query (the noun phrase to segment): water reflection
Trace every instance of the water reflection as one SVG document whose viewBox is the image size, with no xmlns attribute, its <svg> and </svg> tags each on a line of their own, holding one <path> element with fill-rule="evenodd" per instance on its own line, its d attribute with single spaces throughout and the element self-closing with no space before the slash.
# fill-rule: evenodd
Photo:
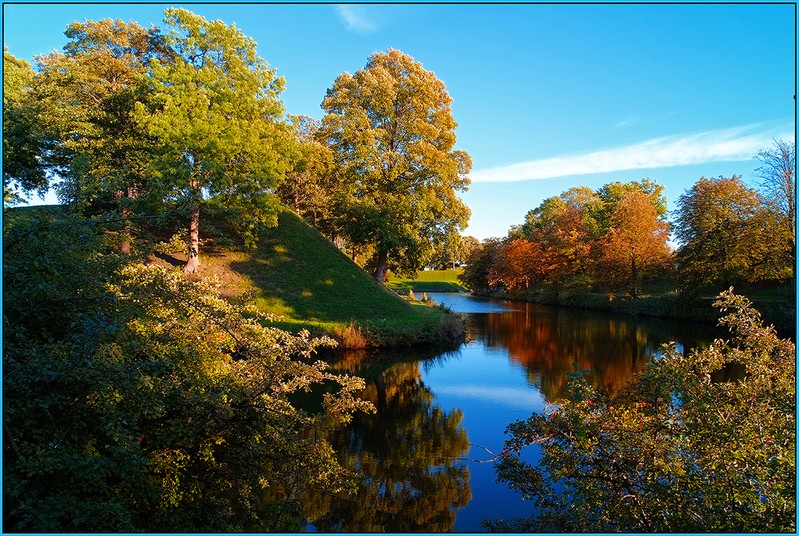
<svg viewBox="0 0 799 536">
<path fill-rule="evenodd" d="M 305 500 L 304 510 L 316 528 L 326 532 L 443 532 L 454 530 L 455 510 L 467 504 L 471 497 L 468 467 L 457 459 L 463 457 L 469 448 L 466 432 L 461 425 L 462 414 L 460 410 L 445 411 L 434 403 L 434 393 L 422 382 L 419 357 L 392 361 L 384 358 L 376 362 L 367 355 L 349 354 L 340 365 L 367 379 L 367 386 L 360 396 L 376 405 L 377 413 L 370 415 L 358 414 L 350 425 L 333 433 L 330 439 L 343 467 L 361 477 L 355 496 L 328 497 L 317 496 Z"/>
<path fill-rule="evenodd" d="M 562 396 L 568 372 L 575 370 L 590 370 L 589 378 L 594 387 L 614 393 L 628 384 L 652 357 L 660 354 L 662 345 L 676 340 L 683 351 L 689 351 L 693 346 L 709 344 L 714 336 L 722 336 L 724 332 L 708 326 L 694 326 L 654 319 L 640 319 L 616 316 L 578 309 L 548 307 L 536 304 L 516 304 L 516 310 L 485 315 L 469 314 L 469 338 L 483 342 L 487 348 L 506 348 L 513 360 L 525 367 L 529 381 L 548 399 L 554 400 Z M 446 297 L 437 297 L 446 303 Z"/>
<path fill-rule="evenodd" d="M 616 316 L 576 309 L 472 299 L 464 295 L 434 295 L 430 297 L 459 311 L 467 311 L 469 342 L 456 351 L 349 353 L 339 358 L 335 369 L 365 378 L 367 387 L 360 395 L 373 403 L 378 410 L 374 415 L 358 414 L 349 426 L 333 431 L 330 440 L 343 467 L 357 476 L 360 483 L 355 496 L 314 496 L 303 499 L 303 513 L 312 523 L 311 528 L 327 532 L 472 532 L 482 530 L 481 521 L 488 518 L 529 516 L 532 505 L 508 488 L 497 484 L 492 465 L 461 460 L 488 457 L 486 451 L 468 444 L 482 445 L 498 453 L 504 439 L 503 430 L 510 423 L 544 408 L 544 399 L 558 400 L 574 362 L 581 369 L 592 369 L 590 378 L 596 387 L 615 391 L 625 386 L 665 342 L 676 341 L 686 350 L 726 334 L 711 326 Z"/>
</svg>

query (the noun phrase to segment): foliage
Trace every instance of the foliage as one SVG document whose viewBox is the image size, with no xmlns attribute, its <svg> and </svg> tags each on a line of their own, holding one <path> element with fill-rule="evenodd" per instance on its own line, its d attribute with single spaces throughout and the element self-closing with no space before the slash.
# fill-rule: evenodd
<svg viewBox="0 0 799 536">
<path fill-rule="evenodd" d="M 503 243 L 489 270 L 489 284 L 495 285 L 500 284 L 509 290 L 527 290 L 531 283 L 537 283 L 543 281 L 546 273 L 541 269 L 545 265 L 544 254 L 541 244 L 537 242 L 533 242 L 520 238 Z"/>
<path fill-rule="evenodd" d="M 527 214 L 525 224 L 521 227 L 525 235 L 529 240 L 541 243 L 545 258 L 542 264 L 543 272 L 551 282 L 560 282 L 573 275 L 584 274 L 589 271 L 591 245 L 598 235 L 599 225 L 594 214 L 601 203 L 599 196 L 587 187 L 575 187 L 564 192 L 559 196 L 546 199 L 538 207 Z"/>
<path fill-rule="evenodd" d="M 330 342 L 263 327 L 268 318 L 252 308 L 228 304 L 211 283 L 190 281 L 179 272 L 132 263 L 105 251 L 96 225 L 68 215 L 37 220 L 7 213 L 5 222 L 3 346 L 4 390 L 4 529 L 12 531 L 51 532 L 286 530 L 294 525 L 275 516 L 300 498 L 305 485 L 320 486 L 332 494 L 349 486 L 321 432 L 328 426 L 348 420 L 353 411 L 369 408 L 352 394 L 364 386 L 360 380 L 327 372 L 325 363 L 314 359 L 315 350 Z M 292 406 L 291 395 L 321 383 L 328 386 L 324 412 L 310 415 Z"/>
<path fill-rule="evenodd" d="M 443 83 L 409 56 L 396 50 L 371 55 L 366 66 L 354 75 L 345 73 L 337 77 L 321 105 L 325 111 L 321 132 L 334 153 L 334 160 L 343 181 L 336 207 L 344 234 L 355 245 L 374 245 L 376 249 L 374 278 L 383 283 L 388 269 L 401 274 L 411 274 L 423 266 L 432 252 L 432 244 L 452 231 L 465 226 L 470 211 L 455 195 L 467 188 L 471 160 L 465 152 L 454 150 L 456 124 L 451 113 L 451 100 Z"/>
<path fill-rule="evenodd" d="M 45 168 L 37 157 L 45 152 L 48 142 L 37 117 L 35 101 L 30 97 L 30 88 L 35 75 L 29 63 L 13 56 L 4 47 L 3 60 L 3 204 L 13 204 L 22 200 L 21 193 L 36 192 L 43 196 L 49 184 Z"/>
<path fill-rule="evenodd" d="M 493 238 L 482 241 L 480 248 L 473 250 L 471 255 L 467 259 L 467 265 L 463 272 L 458 276 L 458 280 L 467 288 L 474 291 L 487 291 L 495 289 L 496 282 L 490 277 L 490 273 L 494 260 L 498 254 L 503 242 L 499 239 Z"/>
<path fill-rule="evenodd" d="M 617 202 L 611 214 L 609 228 L 605 235 L 598 243 L 599 252 L 596 273 L 598 279 L 614 290 L 627 290 L 633 298 L 638 296 L 642 287 L 643 280 L 655 274 L 657 270 L 666 267 L 671 255 L 667 242 L 669 235 L 669 226 L 661 220 L 658 208 L 651 202 L 651 197 L 641 191 L 633 191 L 623 195 Z"/>
<path fill-rule="evenodd" d="M 328 146 L 316 139 L 320 123 L 307 116 L 290 117 L 297 138 L 299 154 L 295 160 L 293 168 L 286 174 L 286 178 L 278 186 L 276 193 L 283 203 L 331 239 L 335 239 L 339 233 L 332 207 L 335 198 L 336 186 L 333 171 L 332 154 Z"/>
<path fill-rule="evenodd" d="M 720 284 L 725 285 L 771 277 L 779 276 L 784 266 L 774 261 L 784 244 L 775 235 L 780 229 L 774 225 L 773 212 L 767 209 L 761 196 L 753 189 L 746 187 L 737 176 L 730 178 L 702 178 L 688 191 L 679 198 L 674 228 L 677 240 L 681 243 L 675 260 L 682 279 L 682 286 L 694 288 L 703 284 Z"/>
<path fill-rule="evenodd" d="M 729 292 L 723 292 L 715 304 L 723 311 L 730 311 L 721 321 L 732 333 L 731 341 L 717 340 L 709 347 L 684 355 L 674 345 L 664 348 L 664 356 L 651 363 L 628 386 L 612 396 L 590 387 L 583 372 L 571 374 L 565 399 L 528 419 L 510 424 L 504 453 L 496 464 L 498 478 L 536 503 L 533 516 L 525 520 L 488 522 L 492 530 L 557 531 L 706 532 L 795 531 L 796 497 L 795 345 L 789 340 L 779 340 L 772 327 L 763 327 L 759 314 L 746 299 Z M 744 367 L 746 373 L 739 379 L 723 381 L 712 378 L 730 366 Z M 538 444 L 542 455 L 536 467 L 522 459 L 521 452 Z"/>
<path fill-rule="evenodd" d="M 54 51 L 37 59 L 37 73 L 34 84 L 34 92 L 39 108 L 39 118 L 57 144 L 46 156 L 47 165 L 65 181 L 58 187 L 61 200 L 84 208 L 88 205 L 100 203 L 113 204 L 114 196 L 134 197 L 134 192 L 143 190 L 149 172 L 147 168 L 149 148 L 147 137 L 133 117 L 134 102 L 140 98 L 139 87 L 148 62 L 152 59 L 163 60 L 166 54 L 156 29 L 147 30 L 137 24 L 107 19 L 95 22 L 73 23 L 64 32 L 70 40 L 62 53 Z"/>
<path fill-rule="evenodd" d="M 270 192 L 289 169 L 287 156 L 295 150 L 287 126 L 282 122 L 283 108 L 280 96 L 285 83 L 256 53 L 256 44 L 233 25 L 229 26 L 220 21 L 209 21 L 185 10 L 172 8 L 165 11 L 165 41 L 171 52 L 170 61 L 164 63 L 153 61 L 149 63 L 147 101 L 136 103 L 136 117 L 145 127 L 154 144 L 159 146 L 157 157 L 157 176 L 168 198 L 177 199 L 190 211 L 188 272 L 195 272 L 199 264 L 199 229 L 200 207 L 210 203 L 224 208 L 232 224 L 248 245 L 253 246 L 258 226 L 275 225 L 277 203 Z"/>
</svg>

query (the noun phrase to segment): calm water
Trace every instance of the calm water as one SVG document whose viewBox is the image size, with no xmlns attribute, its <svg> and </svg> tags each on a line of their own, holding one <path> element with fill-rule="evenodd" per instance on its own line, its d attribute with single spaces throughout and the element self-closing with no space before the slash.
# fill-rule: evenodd
<svg viewBox="0 0 799 536">
<path fill-rule="evenodd" d="M 621 389 L 667 341 L 677 341 L 684 349 L 707 344 L 725 333 L 708 326 L 648 319 L 644 320 L 587 311 L 481 299 L 461 294 L 431 294 L 431 298 L 468 315 L 468 341 L 457 350 L 441 354 L 401 352 L 374 354 L 357 353 L 346 355 L 337 367 L 365 378 L 368 385 L 362 395 L 377 407 L 377 415 L 359 415 L 350 426 L 335 433 L 332 441 L 343 465 L 367 477 L 354 498 L 315 497 L 303 505 L 313 521 L 310 530 L 357 532 L 401 532 L 482 531 L 481 521 L 490 518 L 515 518 L 529 515 L 532 505 L 495 480 L 493 465 L 486 461 L 502 450 L 506 425 L 542 410 L 548 400 L 557 400 L 574 363 L 581 369 L 591 369 L 590 381 L 609 390 Z M 533 461 L 538 453 L 531 451 L 527 454 Z"/>
</svg>

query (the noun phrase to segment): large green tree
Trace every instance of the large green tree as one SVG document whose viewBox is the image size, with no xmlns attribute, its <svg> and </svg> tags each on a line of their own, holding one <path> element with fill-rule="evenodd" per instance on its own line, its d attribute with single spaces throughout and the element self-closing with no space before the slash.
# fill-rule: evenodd
<svg viewBox="0 0 799 536">
<path fill-rule="evenodd" d="M 470 213 L 455 193 L 467 189 L 471 160 L 465 151 L 454 150 L 456 123 L 451 112 L 451 99 L 443 82 L 411 57 L 396 49 L 371 55 L 364 68 L 352 75 L 344 73 L 335 80 L 322 104 L 326 114 L 323 120 L 322 132 L 333 151 L 343 185 L 337 205 L 344 232 L 355 245 L 374 245 L 376 252 L 374 278 L 383 283 L 389 268 L 399 273 L 414 273 L 427 261 L 435 244 L 454 229 L 464 228 Z"/>
<path fill-rule="evenodd" d="M 496 520 L 489 523 L 491 529 L 536 532 L 796 532 L 796 347 L 789 339 L 779 339 L 773 328 L 763 326 L 759 315 L 745 298 L 724 292 L 716 305 L 729 313 L 720 321 L 732 331 L 730 341 L 717 340 L 709 347 L 684 355 L 673 344 L 621 391 L 610 395 L 590 386 L 584 373 L 573 373 L 564 398 L 541 413 L 508 426 L 510 436 L 495 463 L 499 478 L 536 504 L 532 517 L 518 520 Z M 746 369 L 739 379 L 723 380 L 718 377 L 731 365 Z M 540 447 L 540 458 L 520 453 Z"/>
<path fill-rule="evenodd" d="M 211 21 L 183 9 L 170 8 L 165 11 L 164 39 L 171 52 L 171 60 L 165 63 L 151 61 L 149 68 L 148 102 L 137 104 L 137 119 L 145 125 L 158 157 L 158 179 L 170 199 L 177 199 L 186 210 L 189 218 L 188 232 L 189 258 L 184 270 L 195 273 L 199 266 L 199 227 L 201 206 L 214 205 L 227 213 L 229 221 L 250 246 L 254 243 L 257 226 L 275 225 L 278 202 L 271 192 L 291 167 L 288 156 L 292 151 L 292 137 L 283 117 L 283 106 L 280 97 L 285 82 L 256 52 L 256 43 L 234 26 L 220 21 Z"/>
</svg>

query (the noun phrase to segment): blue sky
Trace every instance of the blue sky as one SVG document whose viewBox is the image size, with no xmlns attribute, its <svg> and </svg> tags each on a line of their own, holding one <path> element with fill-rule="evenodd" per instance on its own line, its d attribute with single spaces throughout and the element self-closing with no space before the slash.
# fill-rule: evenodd
<svg viewBox="0 0 799 536">
<path fill-rule="evenodd" d="M 336 5 L 202 4 L 3 4 L 4 43 L 13 55 L 30 60 L 37 54 L 60 49 L 67 43 L 63 31 L 72 20 L 117 18 L 145 25 L 162 23 L 164 7 L 181 6 L 212 19 L 233 23 L 258 43 L 258 53 L 287 80 L 283 99 L 288 113 L 322 118 L 321 101 L 337 75 L 362 69 L 371 53 L 394 47 L 412 56 L 447 84 L 458 129 L 458 146 L 473 158 L 472 188 L 461 196 L 473 213 L 466 233 L 482 238 L 502 236 L 543 200 L 578 184 L 596 188 L 608 182 L 652 178 L 665 186 L 670 210 L 679 196 L 701 177 L 740 175 L 754 186 L 757 151 L 769 148 L 775 136 L 792 142 L 795 136 L 796 8 L 793 4 L 524 4 L 513 5 L 351 4 Z"/>
</svg>

